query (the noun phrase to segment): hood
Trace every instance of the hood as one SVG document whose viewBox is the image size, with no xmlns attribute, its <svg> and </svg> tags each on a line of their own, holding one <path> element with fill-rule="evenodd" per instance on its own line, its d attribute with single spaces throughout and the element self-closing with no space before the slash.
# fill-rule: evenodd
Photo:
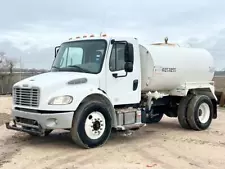
<svg viewBox="0 0 225 169">
<path fill-rule="evenodd" d="M 83 73 L 73 72 L 48 72 L 46 73 L 45 73 L 30 77 L 20 81 L 15 84 L 14 86 L 25 87 L 29 87 L 33 86 L 41 88 L 51 87 L 52 88 L 57 87 L 57 88 L 62 85 L 65 86 L 69 81 L 82 78 L 87 78 L 87 83 L 90 83 L 99 86 L 99 84 L 98 75 L 92 74 Z"/>
</svg>

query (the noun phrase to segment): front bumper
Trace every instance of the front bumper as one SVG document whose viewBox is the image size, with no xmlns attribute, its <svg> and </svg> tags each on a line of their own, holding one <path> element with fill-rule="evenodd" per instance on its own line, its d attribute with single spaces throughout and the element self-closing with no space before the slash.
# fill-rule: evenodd
<svg viewBox="0 0 225 169">
<path fill-rule="evenodd" d="M 45 130 L 54 129 L 70 129 L 72 125 L 72 121 L 74 113 L 74 112 L 57 113 L 43 114 L 31 112 L 27 112 L 19 110 L 13 110 L 15 109 L 12 110 L 13 122 L 15 124 L 10 125 L 10 123 L 6 123 L 6 128 L 19 131 L 28 132 L 36 132 L 34 133 L 42 136 Z"/>
<path fill-rule="evenodd" d="M 6 124 L 6 128 L 9 129 L 18 131 L 25 132 L 41 136 L 44 136 L 45 134 L 45 130 L 40 127 L 40 126 L 37 128 L 25 128 L 17 126 L 18 125 L 14 122 L 16 121 L 12 121 L 15 123 L 11 125 L 10 122 L 7 122 Z"/>
</svg>

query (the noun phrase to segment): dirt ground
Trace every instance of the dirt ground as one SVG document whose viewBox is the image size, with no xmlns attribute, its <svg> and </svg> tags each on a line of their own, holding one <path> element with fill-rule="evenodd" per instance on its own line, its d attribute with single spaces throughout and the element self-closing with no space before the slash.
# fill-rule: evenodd
<svg viewBox="0 0 225 169">
<path fill-rule="evenodd" d="M 214 120 L 211 126 L 208 130 L 199 132 L 197 131 L 188 131 L 180 128 L 177 119 L 170 119 L 165 116 L 160 123 L 152 125 L 148 125 L 129 136 L 125 136 L 118 133 L 114 133 L 106 144 L 101 147 L 93 149 L 81 149 L 72 143 L 69 137 L 68 132 L 64 131 L 55 131 L 47 137 L 32 137 L 27 134 L 8 130 L 1 124 L 9 119 L 10 107 L 11 101 L 11 97 L 0 97 L 0 168 L 5 169 L 31 169 L 61 169 L 84 168 L 113 169 L 121 168 L 134 169 L 144 168 L 165 169 L 193 169 L 197 168 L 212 169 L 225 169 L 225 109 L 220 109 L 218 119 Z"/>
</svg>

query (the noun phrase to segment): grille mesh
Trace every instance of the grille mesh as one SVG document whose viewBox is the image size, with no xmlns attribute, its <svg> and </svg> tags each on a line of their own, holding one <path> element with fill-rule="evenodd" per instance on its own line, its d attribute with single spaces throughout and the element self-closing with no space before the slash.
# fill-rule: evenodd
<svg viewBox="0 0 225 169">
<path fill-rule="evenodd" d="M 25 88 L 15 87 L 14 90 L 13 95 L 14 99 L 12 100 L 14 100 L 14 104 L 16 105 L 32 107 L 38 107 L 39 105 L 40 92 L 39 88 Z"/>
</svg>

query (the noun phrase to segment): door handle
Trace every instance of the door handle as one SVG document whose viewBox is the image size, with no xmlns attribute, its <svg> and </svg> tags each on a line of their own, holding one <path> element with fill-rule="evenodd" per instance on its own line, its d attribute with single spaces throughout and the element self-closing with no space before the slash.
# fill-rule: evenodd
<svg viewBox="0 0 225 169">
<path fill-rule="evenodd" d="M 136 80 L 133 80 L 133 91 L 137 90 L 138 84 L 138 79 L 134 79 Z"/>
</svg>

